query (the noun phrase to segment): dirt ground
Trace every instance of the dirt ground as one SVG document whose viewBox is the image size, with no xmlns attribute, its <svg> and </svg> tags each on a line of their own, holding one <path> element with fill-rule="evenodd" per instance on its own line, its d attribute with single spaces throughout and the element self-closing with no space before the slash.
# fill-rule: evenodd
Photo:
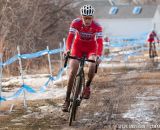
<svg viewBox="0 0 160 130">
<path fill-rule="evenodd" d="M 47 99 L 41 100 L 27 101 L 28 105 L 28 109 L 27 110 L 23 108 L 23 101 L 15 101 L 12 112 L 8 112 L 10 105 L 14 102 L 5 102 L 5 105 L 1 108 L 0 121 L 0 130 L 134 130 L 142 130 L 140 129 L 149 130 L 159 130 L 160 128 L 160 78 L 159 67 L 155 67 L 148 67 L 141 69 L 128 69 L 130 68 L 125 69 L 108 71 L 107 69 L 99 69 L 98 73 L 95 78 L 92 85 L 92 94 L 90 100 L 83 100 L 81 105 L 78 111 L 78 115 L 76 120 L 70 128 L 68 125 L 68 121 L 69 113 L 63 113 L 61 110 L 61 106 L 63 102 L 63 97 L 58 99 Z"/>
</svg>

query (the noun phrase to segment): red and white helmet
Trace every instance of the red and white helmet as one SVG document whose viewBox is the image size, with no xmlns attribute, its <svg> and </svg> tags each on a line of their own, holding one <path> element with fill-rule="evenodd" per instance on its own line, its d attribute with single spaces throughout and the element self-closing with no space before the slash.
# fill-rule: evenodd
<svg viewBox="0 0 160 130">
<path fill-rule="evenodd" d="M 93 6 L 89 5 L 85 5 L 80 8 L 80 12 L 82 16 L 93 16 L 95 10 Z"/>
</svg>

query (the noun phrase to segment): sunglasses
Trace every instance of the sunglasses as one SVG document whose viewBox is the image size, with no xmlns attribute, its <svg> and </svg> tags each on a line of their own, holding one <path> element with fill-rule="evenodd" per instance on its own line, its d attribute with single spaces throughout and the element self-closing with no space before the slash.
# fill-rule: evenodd
<svg viewBox="0 0 160 130">
<path fill-rule="evenodd" d="M 91 16 L 83 16 L 83 19 L 86 20 L 92 20 L 94 18 Z"/>
</svg>

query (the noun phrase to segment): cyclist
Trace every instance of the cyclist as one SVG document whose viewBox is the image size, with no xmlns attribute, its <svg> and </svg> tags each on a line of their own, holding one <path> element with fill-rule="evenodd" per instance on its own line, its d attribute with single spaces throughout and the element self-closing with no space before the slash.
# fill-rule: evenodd
<svg viewBox="0 0 160 130">
<path fill-rule="evenodd" d="M 153 29 L 149 34 L 147 38 L 148 44 L 149 42 L 149 57 L 152 58 L 156 56 L 158 56 L 156 51 L 155 38 L 156 38 L 158 43 L 159 43 L 159 39 L 155 31 Z"/>
<path fill-rule="evenodd" d="M 93 6 L 89 5 L 85 5 L 80 8 L 81 17 L 77 18 L 73 20 L 70 26 L 69 33 L 66 42 L 66 50 L 64 54 L 65 56 L 69 51 L 71 55 L 74 56 L 81 58 L 83 54 L 86 54 L 87 58 L 93 60 L 97 59 L 98 65 L 101 61 L 102 60 L 98 59 L 101 56 L 103 48 L 103 43 L 102 28 L 94 19 L 94 12 L 95 10 Z M 79 66 L 79 61 L 74 59 L 70 59 L 70 66 L 69 77 L 67 87 L 66 96 L 65 101 L 62 108 L 62 111 L 67 112 L 70 104 L 70 96 L 74 80 L 75 77 Z M 83 98 L 88 99 L 90 96 L 90 85 L 92 80 L 93 80 L 95 72 L 95 68 L 96 64 L 94 63 L 89 63 L 88 80 L 87 78 L 86 86 L 83 91 Z"/>
<path fill-rule="evenodd" d="M 110 40 L 108 36 L 107 35 L 104 39 L 104 43 L 103 43 L 105 48 L 104 51 L 104 55 L 108 56 L 110 51 L 109 48 L 110 50 Z"/>
</svg>

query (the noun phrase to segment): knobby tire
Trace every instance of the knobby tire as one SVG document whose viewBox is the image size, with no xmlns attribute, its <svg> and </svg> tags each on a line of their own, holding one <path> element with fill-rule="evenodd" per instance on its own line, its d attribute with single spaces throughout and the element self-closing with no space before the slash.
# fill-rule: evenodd
<svg viewBox="0 0 160 130">
<path fill-rule="evenodd" d="M 75 120 L 76 113 L 78 105 L 77 107 L 77 99 L 79 94 L 81 90 L 79 89 L 81 89 L 82 81 L 82 77 L 81 76 L 77 76 L 75 81 L 76 81 L 75 87 L 74 85 L 73 88 L 74 86 L 76 90 L 75 91 L 72 104 L 70 111 L 69 122 L 69 126 L 71 126 L 73 120 Z"/>
</svg>

